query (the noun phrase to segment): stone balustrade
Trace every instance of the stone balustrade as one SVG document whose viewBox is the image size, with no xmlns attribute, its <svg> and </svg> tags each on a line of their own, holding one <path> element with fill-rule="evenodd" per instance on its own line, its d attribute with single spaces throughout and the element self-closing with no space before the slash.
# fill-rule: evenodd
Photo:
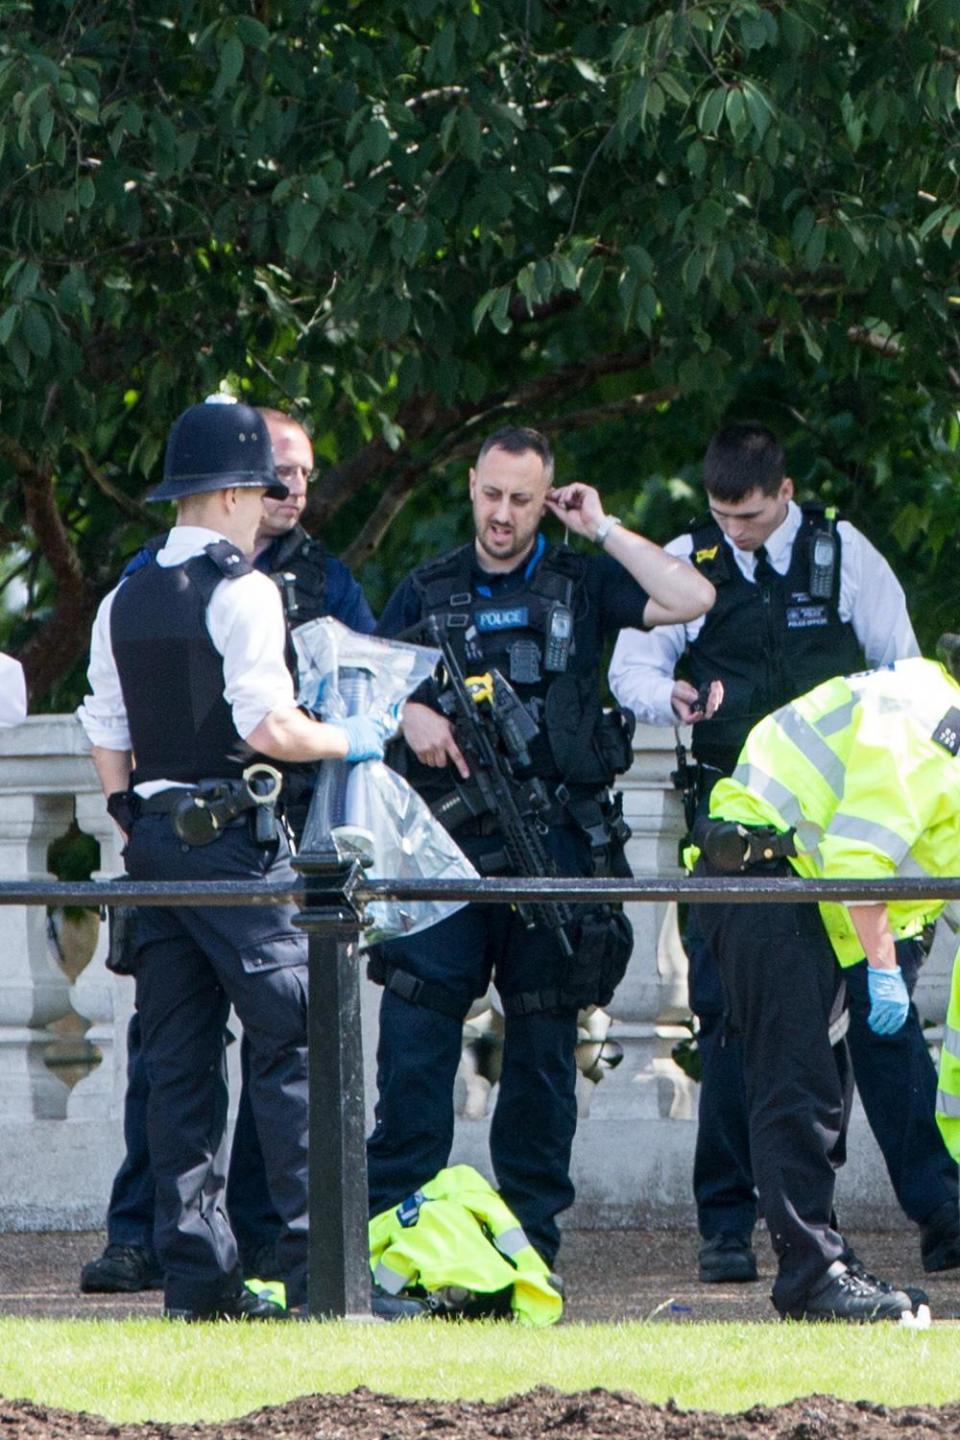
<svg viewBox="0 0 960 1440">
<path fill-rule="evenodd" d="M 132 981 L 112 976 L 105 968 L 107 926 L 34 907 L 2 906 L 0 921 L 0 1230 L 100 1226 L 112 1177 L 121 1156 L 126 1027 L 132 1002 Z M 678 939 L 675 908 L 649 903 L 630 907 L 636 943 L 629 971 L 613 1002 L 609 1038 L 620 1043 L 624 1060 L 598 1083 L 580 1077 L 580 1124 L 573 1155 L 578 1201 L 569 1221 L 578 1225 L 679 1224 L 692 1222 L 690 1185 L 698 1087 L 673 1061 L 674 1047 L 687 1035 L 684 960 Z M 0 879 L 45 879 L 48 849 L 74 822 L 100 845 L 99 879 L 122 873 L 117 831 L 106 814 L 82 730 L 71 716 L 42 716 L 0 733 Z M 674 740 L 672 731 L 640 728 L 633 767 L 624 780 L 625 813 L 634 833 L 628 850 L 635 874 L 675 873 L 682 820 L 678 798 L 670 787 Z M 902 1222 L 875 1145 L 859 1112 L 851 1128 L 849 1162 L 841 1179 L 840 1203 L 851 1224 L 894 1227 Z M 457 1094 L 460 1113 L 454 1157 L 487 1170 L 486 1137 L 490 1087 L 474 1046 L 468 1048 Z M 949 936 L 940 935 L 922 975 L 916 999 L 935 1045 L 946 1006 L 952 949 Z M 377 995 L 368 985 L 363 1002 L 368 1105 L 374 1094 Z M 495 1048 L 496 1026 L 481 1022 L 488 1056 Z"/>
</svg>

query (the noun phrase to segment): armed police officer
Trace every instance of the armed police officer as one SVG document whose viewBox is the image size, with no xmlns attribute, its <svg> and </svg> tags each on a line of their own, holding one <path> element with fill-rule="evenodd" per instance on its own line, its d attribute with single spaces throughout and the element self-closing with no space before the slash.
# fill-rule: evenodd
<svg viewBox="0 0 960 1440">
<path fill-rule="evenodd" d="M 141 566 L 105 598 L 94 625 L 89 676 L 93 691 L 79 711 L 111 812 L 128 838 L 124 861 L 131 878 L 193 881 L 209 879 L 295 880 L 286 836 L 273 811 L 280 776 L 262 759 L 301 762 L 333 757 L 358 759 L 381 754 L 385 724 L 363 714 L 336 725 L 320 724 L 297 708 L 285 653 L 286 634 L 279 590 L 248 563 L 267 495 L 282 500 L 265 423 L 259 413 L 243 405 L 197 405 L 180 415 L 168 439 L 163 482 L 150 498 L 177 501 L 177 520 L 153 564 Z M 277 1254 L 290 1305 L 302 1305 L 306 1288 L 306 946 L 289 904 L 242 907 L 151 907 L 136 911 L 133 962 L 147 1078 L 149 1151 L 156 1185 L 156 1238 L 168 1314 L 185 1318 L 283 1319 L 284 1309 L 246 1291 L 224 1205 L 226 1100 L 224 1034 L 229 1005 L 234 1004 L 251 1046 L 250 1097 L 266 1161 L 271 1198 L 284 1223 Z"/>
<path fill-rule="evenodd" d="M 510 426 L 488 437 L 469 476 L 475 539 L 413 572 L 388 601 L 379 630 L 393 637 L 432 620 L 457 669 L 469 676 L 498 670 L 536 731 L 514 773 L 517 804 L 533 811 L 552 865 L 560 875 L 628 874 L 622 854 L 623 822 L 607 787 L 631 760 L 630 734 L 619 711 L 602 711 L 598 665 L 604 640 L 622 627 L 684 622 L 710 606 L 714 589 L 704 577 L 605 513 L 596 490 L 580 483 L 552 489 L 553 460 L 547 440 L 535 430 Z M 607 999 L 629 956 L 629 929 L 622 915 L 594 907 L 579 914 L 565 944 L 549 923 L 533 925 L 508 906 L 468 906 L 424 933 L 384 944 L 370 971 L 385 987 L 381 1004 L 376 1125 L 368 1145 L 371 1212 L 376 1214 L 408 1197 L 446 1165 L 454 1133 L 453 1084 L 460 1057 L 464 1016 L 493 976 L 506 1012 L 503 1067 L 491 1130 L 491 1159 L 501 1193 L 546 1263 L 552 1264 L 560 1241 L 555 1217 L 574 1199 L 568 1166 L 576 1123 L 574 1051 L 578 1008 Z M 444 709 L 450 697 L 443 685 L 405 706 L 403 725 L 407 775 L 484 874 L 517 873 L 507 856 L 500 820 L 478 796 L 463 736 Z M 602 552 L 588 556 L 548 542 L 539 527 L 549 513 Z"/>
<path fill-rule="evenodd" d="M 265 497 L 252 555 L 254 565 L 278 584 L 289 629 L 328 614 L 361 633 L 372 633 L 376 625 L 363 591 L 346 566 L 300 525 L 314 468 L 313 444 L 304 426 L 280 410 L 265 407 L 258 410 L 266 423 L 277 477 L 288 493 L 281 498 Z M 107 1243 L 103 1254 L 83 1265 L 79 1287 L 85 1293 L 134 1292 L 163 1284 L 153 1249 L 155 1187 L 147 1143 L 146 1116 L 149 1087 L 141 1057 L 139 1016 L 133 1011 L 127 1035 L 128 1081 L 124 1104 L 125 1156 L 115 1177 L 107 1210 Z M 263 1158 L 251 1110 L 248 1085 L 249 1045 L 245 1038 L 241 1045 L 242 1084 L 228 1172 L 228 1210 L 246 1277 L 272 1277 L 276 1272 L 275 1244 L 282 1225 L 270 1198 Z M 316 772 L 315 766 L 285 766 L 283 812 L 297 843 L 302 833 Z M 165 532 L 150 541 L 124 570 L 125 576 L 151 561 L 168 540 Z M 293 648 L 288 646 L 287 663 L 294 667 Z"/>
<path fill-rule="evenodd" d="M 666 547 L 712 579 L 719 598 L 708 616 L 683 626 L 623 632 L 613 655 L 609 678 L 614 693 L 643 723 L 692 723 L 699 807 L 705 811 L 713 783 L 731 772 L 750 728 L 766 714 L 830 676 L 918 654 L 903 591 L 888 564 L 861 532 L 820 505 L 796 505 L 782 447 L 771 432 L 754 421 L 727 426 L 712 437 L 703 466 L 710 517 Z M 866 963 L 846 971 L 849 1023 L 847 1041 L 857 1084 L 901 1206 L 920 1227 L 923 1268 L 936 1271 L 960 1263 L 957 1170 L 940 1139 L 932 1116 L 936 1077 L 915 1008 L 895 1035 L 877 1037 L 869 1027 Z M 691 1008 L 698 1017 L 701 1084 L 693 1182 L 701 1237 L 700 1278 L 707 1282 L 750 1281 L 757 1273 L 751 1237 L 757 1213 L 740 1045 L 724 1032 L 724 1000 L 715 958 L 706 940 L 688 923 L 685 942 L 689 958 Z M 918 941 L 909 937 L 898 947 L 907 985 L 912 992 L 923 954 Z M 715 715 L 698 703 L 700 688 L 721 681 L 724 701 Z"/>
<path fill-rule="evenodd" d="M 696 904 L 694 916 L 717 957 L 732 1025 L 741 1037 L 753 1173 L 779 1268 L 772 1299 L 781 1316 L 851 1321 L 900 1318 L 914 1298 L 853 1265 L 833 1217 L 835 1155 L 843 1133 L 846 1097 L 829 1032 L 836 1013 L 841 968 L 865 964 L 870 1029 L 880 1037 L 896 1035 L 907 1021 L 911 1003 L 895 942 L 918 931 L 942 909 L 942 901 L 900 901 L 874 904 L 746 903 Z M 718 780 L 711 797 L 709 819 L 701 818 L 693 832 L 702 853 L 696 869 L 701 874 L 791 875 L 842 880 L 956 876 L 960 856 L 960 686 L 940 664 L 913 657 L 871 672 L 830 680 L 770 715 L 750 732 L 732 777 Z"/>
</svg>

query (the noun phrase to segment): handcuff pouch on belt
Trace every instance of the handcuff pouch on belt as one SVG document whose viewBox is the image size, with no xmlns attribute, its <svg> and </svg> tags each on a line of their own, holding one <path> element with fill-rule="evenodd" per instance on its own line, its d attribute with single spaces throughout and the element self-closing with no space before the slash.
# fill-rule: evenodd
<svg viewBox="0 0 960 1440">
<path fill-rule="evenodd" d="M 692 837 L 707 862 L 713 869 L 722 873 L 742 873 L 753 867 L 796 855 L 795 830 L 780 831 L 771 826 L 746 825 L 739 822 L 702 817 L 694 824 Z"/>
<path fill-rule="evenodd" d="M 202 846 L 212 843 L 230 822 L 246 811 L 255 810 L 254 837 L 257 844 L 266 845 L 276 838 L 276 804 L 282 784 L 282 776 L 274 767 L 258 762 L 246 767 L 240 780 L 221 780 L 205 783 L 186 789 L 175 800 L 169 813 L 170 822 L 176 836 L 188 846 Z"/>
</svg>

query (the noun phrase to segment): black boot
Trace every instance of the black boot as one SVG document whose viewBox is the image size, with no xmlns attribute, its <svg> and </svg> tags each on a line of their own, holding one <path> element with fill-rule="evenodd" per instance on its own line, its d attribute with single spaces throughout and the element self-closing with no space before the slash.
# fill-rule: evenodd
<svg viewBox="0 0 960 1440">
<path fill-rule="evenodd" d="M 933 1273 L 960 1267 L 960 1213 L 956 1201 L 949 1201 L 937 1209 L 921 1227 L 921 1256 L 923 1268 L 926 1273 Z"/>
<path fill-rule="evenodd" d="M 84 1293 L 130 1293 L 163 1288 L 163 1277 L 156 1259 L 147 1249 L 136 1245 L 108 1244 L 101 1256 L 83 1266 L 79 1289 Z"/>
<path fill-rule="evenodd" d="M 699 1278 L 702 1283 L 742 1283 L 755 1281 L 757 1277 L 757 1260 L 748 1238 L 734 1233 L 724 1232 L 703 1241 L 699 1251 Z"/>
</svg>

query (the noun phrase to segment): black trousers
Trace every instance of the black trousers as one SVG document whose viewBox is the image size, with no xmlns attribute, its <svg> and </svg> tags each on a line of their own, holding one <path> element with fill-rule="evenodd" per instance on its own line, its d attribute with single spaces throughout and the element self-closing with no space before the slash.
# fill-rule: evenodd
<svg viewBox="0 0 960 1440">
<path fill-rule="evenodd" d="M 563 957 L 552 932 L 542 925 L 529 930 L 513 908 L 500 905 L 469 905 L 421 933 L 386 943 L 380 948 L 388 963 L 431 985 L 442 987 L 452 1014 L 409 1001 L 387 988 L 381 1001 L 378 1052 L 376 1123 L 367 1148 L 371 1215 L 400 1202 L 447 1165 L 454 1137 L 454 1080 L 461 1056 L 463 1021 L 473 1000 L 484 994 L 492 978 L 505 1002 L 515 995 L 559 986 Z M 533 1247 L 552 1265 L 561 1242 L 556 1218 L 575 1198 L 569 1171 L 576 1120 L 576 1009 L 549 1009 L 520 1014 L 506 1013 L 502 1069 L 490 1132 L 491 1159 L 499 1191 L 519 1219 Z M 591 866 L 587 843 L 578 831 L 557 827 L 545 838 L 562 875 L 590 874 Z"/>
<path fill-rule="evenodd" d="M 832 1223 L 836 1165 L 840 1156 L 845 1122 L 845 1082 L 827 1033 L 841 974 L 815 904 L 768 903 L 693 906 L 694 920 L 716 955 L 731 1023 L 740 1038 L 753 1177 L 779 1265 L 772 1300 L 780 1313 L 804 1302 L 830 1265 L 843 1256 L 845 1242 Z M 697 873 L 712 873 L 701 859 Z M 773 872 L 790 873 L 784 861 Z"/>
<path fill-rule="evenodd" d="M 293 906 L 268 905 L 232 907 L 143 907 L 136 912 L 133 968 L 149 1092 L 147 1121 L 149 1150 L 156 1186 L 155 1244 L 164 1273 L 167 1307 L 199 1310 L 214 1307 L 241 1285 L 236 1243 L 225 1212 L 226 1124 L 225 1026 L 230 1003 L 235 1006 L 250 1044 L 250 1100 L 265 1160 L 271 1199 L 283 1222 L 277 1255 L 291 1305 L 305 1300 L 307 1253 L 307 1175 L 306 938 L 292 926 Z M 176 840 L 166 816 L 145 815 L 135 822 L 124 858 L 131 879 L 294 879 L 285 837 L 265 847 L 255 844 L 247 816 L 239 819 L 208 847 L 187 847 Z"/>
</svg>

